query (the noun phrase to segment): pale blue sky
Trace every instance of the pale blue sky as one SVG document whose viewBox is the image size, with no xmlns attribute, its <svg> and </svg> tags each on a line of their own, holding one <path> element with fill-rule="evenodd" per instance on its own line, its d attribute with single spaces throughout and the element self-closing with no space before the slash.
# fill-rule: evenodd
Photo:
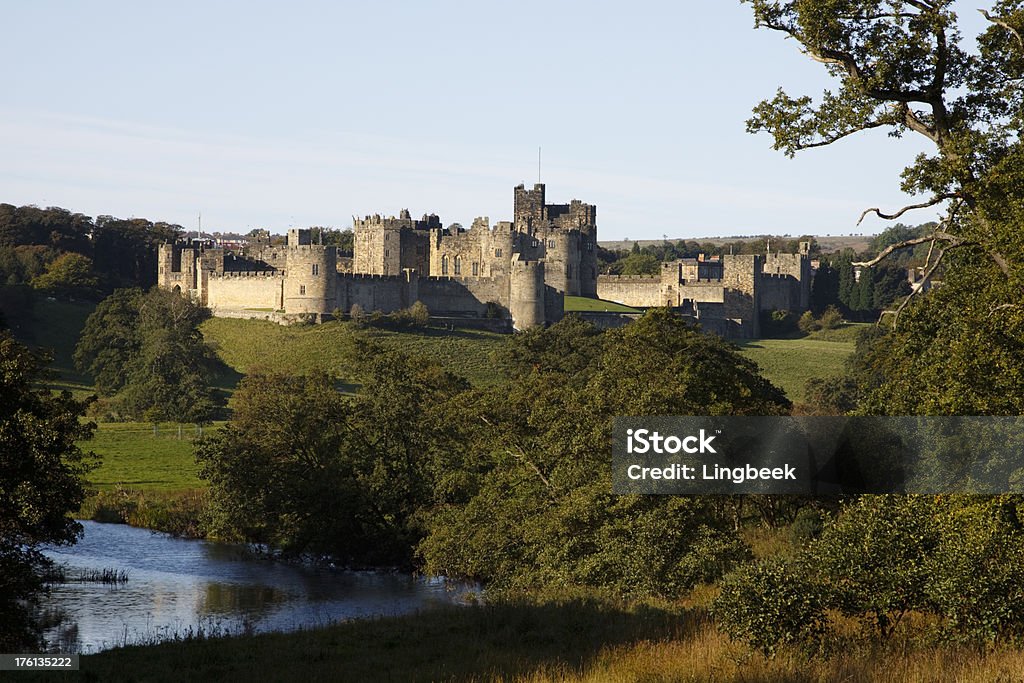
<svg viewBox="0 0 1024 683">
<path fill-rule="evenodd" d="M 908 200 L 898 190 L 899 170 L 926 146 L 911 136 L 896 142 L 879 132 L 790 159 L 770 149 L 770 137 L 744 133 L 751 107 L 783 84 L 791 94 L 818 93 L 829 84 L 823 69 L 799 54 L 796 44 L 768 31 L 754 31 L 750 8 L 734 0 L 695 2 L 476 2 L 6 2 L 3 7 L 4 38 L 0 42 L 0 202 L 59 206 L 93 215 L 140 216 L 194 227 L 201 210 L 205 229 L 245 231 L 258 226 L 282 232 L 290 225 L 351 226 L 351 215 L 437 212 L 446 223 L 488 214 L 493 221 L 511 218 L 513 185 L 537 181 L 537 146 L 543 146 L 543 177 L 552 203 L 576 198 L 596 204 L 602 240 L 767 233 L 840 233 L 876 231 L 885 224 L 871 220 L 854 227 L 865 206 L 898 207 Z M 973 5 L 962 9 L 971 29 L 981 26 Z M 935 217 L 927 211 L 910 218 L 914 223 Z"/>
</svg>

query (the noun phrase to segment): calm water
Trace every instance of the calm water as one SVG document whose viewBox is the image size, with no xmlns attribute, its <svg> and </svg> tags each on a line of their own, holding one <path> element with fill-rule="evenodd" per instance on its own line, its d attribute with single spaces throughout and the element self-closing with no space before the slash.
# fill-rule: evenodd
<svg viewBox="0 0 1024 683">
<path fill-rule="evenodd" d="M 207 633 L 281 631 L 319 626 L 353 618 L 406 613 L 462 599 L 467 588 L 439 580 L 373 572 L 343 572 L 281 564 L 255 558 L 239 547 L 173 537 L 123 525 L 86 522 L 84 538 L 75 546 L 50 550 L 48 557 L 70 567 L 69 577 L 78 569 L 115 569 L 128 571 L 128 583 L 113 587 L 97 583 L 72 583 L 55 586 L 46 606 L 67 613 L 62 626 L 47 633 L 50 644 L 62 652 L 92 652 L 126 644 L 183 636 L 200 629 Z"/>
</svg>

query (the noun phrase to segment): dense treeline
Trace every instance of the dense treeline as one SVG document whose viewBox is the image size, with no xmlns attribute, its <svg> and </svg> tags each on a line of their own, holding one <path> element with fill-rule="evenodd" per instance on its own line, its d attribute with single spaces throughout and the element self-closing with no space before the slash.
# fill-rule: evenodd
<svg viewBox="0 0 1024 683">
<path fill-rule="evenodd" d="M 429 362 L 371 346 L 364 349 L 365 378 L 354 398 L 338 394 L 328 377 L 249 376 L 237 391 L 233 421 L 197 449 L 204 475 L 210 482 L 219 534 L 268 543 L 288 553 L 327 553 L 350 563 L 416 565 L 432 573 L 476 579 L 498 590 L 574 584 L 591 586 L 631 595 L 672 595 L 715 577 L 750 555 L 727 517 L 710 500 L 611 495 L 609 468 L 611 419 L 619 414 L 783 414 L 790 408 L 782 392 L 760 377 L 755 366 L 718 338 L 701 334 L 666 311 L 654 311 L 631 327 L 602 333 L 573 316 L 552 327 L 511 337 L 502 365 L 503 381 L 488 389 L 474 389 Z"/>
<path fill-rule="evenodd" d="M 26 284 L 50 294 L 94 298 L 120 287 L 149 287 L 156 282 L 158 243 L 172 240 L 183 231 L 180 226 L 138 218 L 120 219 L 105 215 L 93 218 L 56 207 L 43 208 L 0 204 L 0 286 Z"/>
</svg>

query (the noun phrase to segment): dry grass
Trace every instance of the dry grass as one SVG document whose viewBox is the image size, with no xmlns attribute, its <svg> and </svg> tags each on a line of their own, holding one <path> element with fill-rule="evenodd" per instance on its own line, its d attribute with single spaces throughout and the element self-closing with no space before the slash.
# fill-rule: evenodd
<svg viewBox="0 0 1024 683">
<path fill-rule="evenodd" d="M 961 683 L 1007 683 L 1024 680 L 1024 651 L 1010 648 L 987 652 L 956 648 L 943 649 L 933 648 L 906 652 L 863 649 L 825 657 L 810 656 L 797 652 L 785 652 L 771 659 L 755 653 L 717 633 L 712 626 L 708 625 L 689 639 L 655 642 L 643 642 L 605 649 L 581 671 L 562 666 L 550 666 L 514 680 L 526 683 L 568 682 L 607 683 L 634 683 L 638 681 L 714 681 L 741 683 L 832 683 L 838 681 L 888 683 L 934 683 L 950 681 Z M 497 676 L 487 676 L 478 680 L 491 680 Z"/>
</svg>

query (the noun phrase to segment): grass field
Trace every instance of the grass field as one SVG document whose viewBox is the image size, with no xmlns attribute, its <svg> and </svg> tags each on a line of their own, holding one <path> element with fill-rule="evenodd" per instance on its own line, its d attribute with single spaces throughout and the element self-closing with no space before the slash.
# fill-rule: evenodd
<svg viewBox="0 0 1024 683">
<path fill-rule="evenodd" d="M 86 477 L 90 486 L 102 490 L 108 490 L 121 486 L 140 490 L 175 491 L 205 487 L 206 483 L 197 478 L 198 468 L 194 460 L 192 439 L 198 434 L 194 425 L 181 425 L 181 439 L 177 438 L 179 425 L 159 425 L 155 436 L 153 425 L 145 423 L 103 423 L 98 425 L 93 439 L 79 444 L 85 450 L 91 450 L 102 457 L 101 466 Z"/>
<path fill-rule="evenodd" d="M 567 312 L 610 312 L 637 313 L 641 312 L 640 310 L 614 302 L 593 298 L 568 295 L 564 297 L 564 310 Z"/>
<path fill-rule="evenodd" d="M 827 377 L 841 374 L 845 362 L 854 349 L 854 341 L 830 341 L 809 337 L 801 339 L 782 339 L 736 340 L 742 354 L 757 363 L 765 377 L 782 389 L 793 402 L 804 401 L 804 391 L 807 380 L 814 377 Z"/>
<path fill-rule="evenodd" d="M 507 336 L 483 331 L 471 330 L 448 331 L 431 328 L 424 330 L 398 332 L 373 328 L 359 329 L 349 322 L 336 321 L 314 326 L 282 326 L 268 321 L 213 318 L 202 324 L 201 330 L 223 361 L 241 374 L 258 369 L 281 372 L 304 373 L 319 369 L 334 373 L 344 380 L 355 384 L 358 374 L 351 365 L 358 339 L 368 339 L 389 347 L 435 359 L 447 370 L 465 377 L 475 384 L 488 384 L 496 380 L 491 353 L 504 345 Z"/>
</svg>

